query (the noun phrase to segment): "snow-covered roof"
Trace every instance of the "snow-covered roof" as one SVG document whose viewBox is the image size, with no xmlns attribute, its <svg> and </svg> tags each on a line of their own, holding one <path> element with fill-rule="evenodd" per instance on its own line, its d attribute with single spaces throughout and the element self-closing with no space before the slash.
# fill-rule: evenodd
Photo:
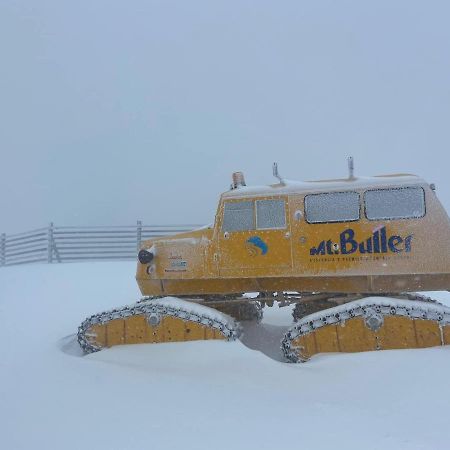
<svg viewBox="0 0 450 450">
<path fill-rule="evenodd" d="M 395 174 L 391 175 L 384 175 L 369 177 L 357 177 L 353 178 L 311 181 L 298 181 L 284 180 L 283 184 L 280 183 L 266 186 L 241 186 L 221 194 L 223 198 L 235 198 L 252 196 L 271 195 L 276 195 L 317 192 L 332 191 L 349 190 L 353 189 L 362 190 L 367 188 L 388 187 L 415 185 L 422 185 L 427 184 L 422 178 L 411 174 Z"/>
</svg>

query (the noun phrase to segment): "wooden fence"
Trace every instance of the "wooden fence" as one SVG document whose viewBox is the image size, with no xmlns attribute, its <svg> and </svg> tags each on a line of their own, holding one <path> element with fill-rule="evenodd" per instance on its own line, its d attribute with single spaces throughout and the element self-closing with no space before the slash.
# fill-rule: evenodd
<svg viewBox="0 0 450 450">
<path fill-rule="evenodd" d="M 96 260 L 124 260 L 135 259 L 142 241 L 154 237 L 174 234 L 191 230 L 198 227 L 198 225 L 143 225 L 139 220 L 135 226 L 84 226 L 80 227 L 70 226 L 54 226 L 52 222 L 48 227 L 36 229 L 22 233 L 8 235 L 0 234 L 0 266 L 7 266 L 40 262 L 55 263 Z"/>
</svg>

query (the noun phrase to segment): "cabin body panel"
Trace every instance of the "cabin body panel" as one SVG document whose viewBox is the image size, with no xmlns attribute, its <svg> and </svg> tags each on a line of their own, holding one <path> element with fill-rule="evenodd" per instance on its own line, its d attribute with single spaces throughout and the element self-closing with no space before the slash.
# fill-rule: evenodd
<svg viewBox="0 0 450 450">
<path fill-rule="evenodd" d="M 308 223 L 304 208 L 306 194 L 293 196 L 290 200 L 291 210 L 300 211 L 305 220 L 294 220 L 292 229 L 293 256 L 295 273 L 304 276 L 331 276 L 338 275 L 347 276 L 365 274 L 376 275 L 409 274 L 421 273 L 426 274 L 448 273 L 450 266 L 450 224 L 447 214 L 431 189 L 424 185 L 426 211 L 424 217 L 408 219 L 369 220 L 365 215 L 364 201 L 360 205 L 360 219 L 350 222 L 328 223 Z M 364 191 L 359 191 L 362 200 Z"/>
<path fill-rule="evenodd" d="M 223 294 L 254 291 L 281 291 L 353 293 L 357 292 L 374 293 L 429 290 L 446 290 L 450 288 L 450 222 L 447 214 L 428 184 L 410 178 L 403 185 L 397 178 L 387 178 L 381 183 L 342 183 L 330 189 L 318 184 L 309 189 L 277 188 L 249 191 L 244 189 L 222 195 L 218 208 L 214 227 L 148 241 L 142 247 L 155 249 L 155 259 L 148 265 L 138 264 L 137 279 L 142 292 L 147 295 L 168 295 Z"/>
<path fill-rule="evenodd" d="M 136 277 L 139 287 L 144 295 L 181 294 L 177 290 L 173 291 L 168 287 L 176 280 L 175 286 L 185 280 L 196 280 L 195 289 L 199 289 L 200 285 L 206 280 L 217 276 L 217 267 L 214 267 L 214 260 L 213 229 L 204 229 L 145 241 L 141 247 L 149 249 L 154 253 L 154 258 L 149 264 L 142 264 L 138 263 Z"/>
</svg>

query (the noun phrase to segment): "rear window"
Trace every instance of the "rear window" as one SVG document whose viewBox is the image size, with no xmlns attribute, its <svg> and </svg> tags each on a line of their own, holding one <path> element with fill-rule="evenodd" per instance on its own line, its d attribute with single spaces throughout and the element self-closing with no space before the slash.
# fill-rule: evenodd
<svg viewBox="0 0 450 450">
<path fill-rule="evenodd" d="M 417 218 L 425 216 L 425 194 L 423 188 L 419 187 L 406 187 L 404 188 L 382 189 L 366 191 L 365 196 L 365 205 L 366 215 L 369 220 L 404 219 Z"/>
<path fill-rule="evenodd" d="M 360 216 L 360 212 L 359 193 L 355 192 L 329 192 L 331 193 L 312 194 L 305 197 L 305 212 L 307 223 L 319 223 L 342 222 L 346 222 L 359 220 Z"/>
<path fill-rule="evenodd" d="M 224 205 L 224 211 L 222 229 L 224 232 L 243 231 L 255 229 L 254 216 L 254 202 L 250 201 L 242 201 L 240 202 L 226 202 Z"/>
</svg>

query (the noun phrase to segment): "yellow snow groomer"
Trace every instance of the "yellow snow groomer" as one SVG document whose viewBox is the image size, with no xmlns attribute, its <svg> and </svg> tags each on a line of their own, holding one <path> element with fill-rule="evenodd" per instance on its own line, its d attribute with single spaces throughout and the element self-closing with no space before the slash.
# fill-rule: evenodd
<svg viewBox="0 0 450 450">
<path fill-rule="evenodd" d="M 415 175 L 399 174 L 361 178 L 353 176 L 353 162 L 349 159 L 349 178 L 309 182 L 293 182 L 282 180 L 274 164 L 274 173 L 279 182 L 270 186 L 247 187 L 241 172 L 234 173 L 231 189 L 221 195 L 213 225 L 194 231 L 144 242 L 138 256 L 137 281 L 145 297 L 136 304 L 95 315 L 85 320 L 79 328 L 78 339 L 84 351 L 89 352 L 120 344 L 171 342 L 207 339 L 234 339 L 239 335 L 239 320 L 260 320 L 263 306 L 294 304 L 294 324 L 286 333 L 280 345 L 288 361 L 304 361 L 317 353 L 429 347 L 450 344 L 450 309 L 429 298 L 415 293 L 419 291 L 441 291 L 450 289 L 450 219 L 436 196 L 434 187 Z"/>
</svg>

